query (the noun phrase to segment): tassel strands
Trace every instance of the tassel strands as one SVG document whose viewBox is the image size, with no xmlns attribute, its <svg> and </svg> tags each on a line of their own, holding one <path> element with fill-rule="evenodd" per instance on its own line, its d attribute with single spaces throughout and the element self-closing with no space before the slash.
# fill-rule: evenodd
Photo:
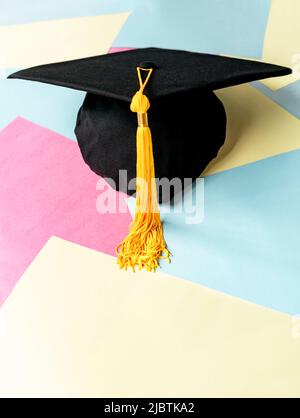
<svg viewBox="0 0 300 418">
<path fill-rule="evenodd" d="M 144 90 L 150 79 L 153 69 L 145 69 L 138 67 L 137 70 L 140 87 L 139 91 L 133 97 L 130 108 L 132 112 L 137 113 L 138 119 L 138 125 L 136 138 L 137 146 L 137 162 L 136 166 L 137 188 L 135 216 L 128 235 L 121 244 L 117 246 L 116 251 L 118 258 L 117 262 L 120 267 L 126 269 L 131 268 L 135 271 L 136 267 L 150 271 L 155 271 L 159 266 L 159 259 L 163 258 L 170 262 L 170 258 L 171 254 L 168 250 L 164 239 L 157 198 L 157 192 L 155 178 L 155 170 L 153 153 L 151 132 L 148 123 L 147 111 L 150 109 L 150 103 L 148 99 L 144 94 Z M 144 82 L 142 78 L 142 71 L 147 72 L 147 76 Z"/>
</svg>

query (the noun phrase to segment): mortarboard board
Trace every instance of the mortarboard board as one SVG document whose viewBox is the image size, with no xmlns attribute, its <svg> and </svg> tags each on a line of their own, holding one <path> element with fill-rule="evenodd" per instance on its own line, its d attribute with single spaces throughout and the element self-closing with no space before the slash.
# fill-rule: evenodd
<svg viewBox="0 0 300 418">
<path fill-rule="evenodd" d="M 287 75 L 291 73 L 290 69 L 276 65 L 221 56 L 155 48 L 146 48 L 124 52 L 40 66 L 20 71 L 8 77 L 48 83 L 85 91 L 87 95 L 79 112 L 75 131 L 84 160 L 95 173 L 114 181 L 116 189 L 132 194 L 136 190 L 127 190 L 127 184 L 137 177 L 137 205 L 135 218 L 131 226 L 129 235 L 117 249 L 119 266 L 126 268 L 130 266 L 155 270 L 160 256 L 169 259 L 170 255 L 165 244 L 159 214 L 154 178 L 169 180 L 168 185 L 174 180 L 197 179 L 210 161 L 216 156 L 226 137 L 226 113 L 222 103 L 212 91 L 260 79 Z M 169 200 L 174 195 L 168 190 L 160 190 L 159 201 Z M 121 169 L 126 174 L 127 179 L 124 190 L 120 176 Z M 133 140 L 136 130 L 137 123 L 132 111 L 138 114 L 137 142 Z M 149 122 L 151 133 L 148 124 L 148 111 L 150 106 L 149 97 L 152 105 L 149 114 Z"/>
</svg>

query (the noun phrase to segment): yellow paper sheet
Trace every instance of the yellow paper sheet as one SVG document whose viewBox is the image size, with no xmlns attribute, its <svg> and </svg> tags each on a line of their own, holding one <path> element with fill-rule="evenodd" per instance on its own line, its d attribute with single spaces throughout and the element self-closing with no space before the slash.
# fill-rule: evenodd
<svg viewBox="0 0 300 418">
<path fill-rule="evenodd" d="M 102 54 L 107 52 L 118 33 L 124 24 L 129 15 L 128 13 L 57 20 L 0 27 L 0 55 L 2 58 L 0 61 L 1 68 L 6 67 L 14 68 L 19 67 L 28 67 L 37 65 L 69 60 Z"/>
<path fill-rule="evenodd" d="M 300 0 L 272 0 L 271 8 L 265 37 L 263 55 L 263 61 L 272 62 L 293 68 L 295 72 L 290 76 L 271 79 L 263 81 L 268 87 L 276 90 L 300 79 L 300 47 L 299 43 L 300 35 L 300 26 L 299 22 L 300 12 Z"/>
<path fill-rule="evenodd" d="M 112 396 L 300 396 L 300 340 L 293 335 L 293 321 L 289 316 L 247 303 L 188 282 L 159 273 L 155 274 L 123 272 L 118 269 L 114 258 L 53 237 L 22 278 L 17 287 L 0 311 L 0 394 Z"/>
<path fill-rule="evenodd" d="M 220 151 L 216 159 L 211 162 L 205 171 L 203 175 L 210 175 L 222 171 L 247 164 L 279 154 L 300 148 L 300 121 L 295 117 L 251 86 L 249 85 L 243 85 L 221 90 L 216 92 L 218 96 L 223 102 L 225 106 L 228 119 L 227 137 L 224 145 Z"/>
</svg>

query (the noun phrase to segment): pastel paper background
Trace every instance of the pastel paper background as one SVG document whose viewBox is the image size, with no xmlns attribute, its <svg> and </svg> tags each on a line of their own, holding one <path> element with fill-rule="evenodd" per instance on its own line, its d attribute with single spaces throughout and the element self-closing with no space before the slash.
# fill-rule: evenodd
<svg viewBox="0 0 300 418">
<path fill-rule="evenodd" d="M 2 8 L 5 13 L 1 13 L 0 18 L 0 25 L 9 25 L 27 23 L 50 20 L 76 18 L 81 17 L 101 15 L 115 13 L 131 12 L 134 6 L 135 0 L 58 0 L 45 0 L 41 1 L 37 0 L 1 0 L 1 4 Z"/>
<path fill-rule="evenodd" d="M 218 155 L 208 166 L 204 172 L 205 176 L 227 170 L 235 167 L 244 165 L 276 155 L 300 148 L 300 121 L 252 87 L 248 85 L 243 85 L 228 89 L 224 89 L 216 92 L 217 96 L 221 99 L 225 106 L 227 117 L 227 134 L 225 143 Z"/>
<path fill-rule="evenodd" d="M 300 168 L 300 150 L 298 150 L 210 176 L 205 179 L 204 196 L 201 183 L 197 192 L 198 196 L 197 205 L 188 204 L 182 213 L 171 212 L 163 215 L 165 238 L 173 257 L 170 265 L 162 261 L 162 271 L 261 305 L 294 315 L 298 315 L 300 311 L 300 283 L 299 279 L 300 259 L 299 255 L 300 239 L 299 232 L 300 186 L 299 182 Z M 204 221 L 191 224 L 197 213 L 200 221 L 202 213 L 201 208 L 204 203 Z M 134 209 L 134 199 L 130 199 L 129 203 L 132 213 Z M 186 196 L 186 201 L 191 202 L 190 192 Z M 185 223 L 188 218 L 190 223 Z"/>
<path fill-rule="evenodd" d="M 115 258 L 93 251 L 100 251 L 113 255 L 115 245 L 126 235 L 131 218 L 128 213 L 111 215 L 97 214 L 95 206 L 99 191 L 95 189 L 98 179 L 82 161 L 73 132 L 78 111 L 85 93 L 59 87 L 17 80 L 5 80 L 6 76 L 22 67 L 77 56 L 83 56 L 123 50 L 129 47 L 158 46 L 232 55 L 269 61 L 298 68 L 299 4 L 296 0 L 66 0 L 0 0 L 0 129 L 4 129 L 0 134 L 0 306 L 21 277 L 19 285 L 0 310 L 0 393 L 113 395 L 118 396 L 299 396 L 299 320 L 288 315 L 299 315 L 299 244 L 300 82 L 296 76 L 259 82 L 217 92 L 226 107 L 229 122 L 226 144 L 215 161 L 207 168 L 205 182 L 204 223 L 197 225 L 186 225 L 184 215 L 163 215 L 167 241 L 173 253 L 172 263 L 155 275 L 123 273 L 115 267 Z"/>
<path fill-rule="evenodd" d="M 191 50 L 232 55 L 240 55 L 259 58 L 262 54 L 264 34 L 271 0 L 229 0 L 225 1 L 215 0 L 187 1 L 177 0 L 136 0 L 128 2 L 135 5 L 131 15 L 114 42 L 114 46 L 146 47 L 151 44 L 162 47 Z"/>
<path fill-rule="evenodd" d="M 218 158 L 207 170 L 207 174 L 219 172 L 254 161 L 298 148 L 298 122 L 268 100 L 264 100 L 261 95 L 246 90 L 245 100 L 241 103 L 230 99 L 226 104 L 227 93 L 224 93 L 224 102 L 231 120 L 228 140 L 225 147 Z M 73 129 L 78 108 L 83 98 L 84 94 L 64 89 L 31 83 L 3 81 L 3 87 L 8 89 L 3 96 L 4 102 L 2 115 L 6 115 L 3 121 L 3 127 L 19 114 L 73 138 Z M 159 23 L 167 8 L 167 1 L 155 4 L 154 8 L 149 8 L 149 1 L 101 2 L 88 1 L 84 3 L 70 4 L 67 0 L 63 0 L 58 7 L 45 0 L 44 6 L 29 7 L 25 8 L 17 1 L 10 3 L 2 23 L 9 24 L 31 23 L 42 20 L 50 20 L 49 25 L 53 23 L 53 19 L 81 18 L 90 14 L 103 13 L 107 14 L 118 13 L 129 13 L 130 17 L 124 25 L 120 35 L 129 34 L 131 30 L 136 30 L 137 26 L 132 24 L 139 15 L 138 24 L 146 20 L 156 22 L 157 31 L 151 37 L 145 40 L 145 46 L 155 41 L 157 35 L 157 46 L 164 42 L 164 34 L 158 32 L 165 29 Z M 203 2 L 192 2 L 189 10 L 180 13 L 182 25 L 192 27 L 194 22 L 192 16 L 220 16 L 219 24 L 224 26 L 223 34 L 224 44 L 212 35 L 207 39 L 209 52 L 214 52 L 214 48 L 220 47 L 225 54 L 226 44 L 233 46 L 232 37 L 246 15 L 248 26 L 243 23 L 245 31 L 250 26 L 249 22 L 255 19 L 257 26 L 261 25 L 261 32 L 255 31 L 256 38 L 234 36 L 237 48 L 246 47 L 245 38 L 251 42 L 251 48 L 256 47 L 258 59 L 262 54 L 262 45 L 280 45 L 272 40 L 272 35 L 265 39 L 265 29 L 279 24 L 273 19 L 274 13 L 269 14 L 271 2 L 261 2 L 254 7 L 254 2 L 245 1 L 241 2 L 231 1 L 231 8 L 222 9 L 219 1 Z M 285 89 L 281 89 L 280 94 L 274 93 L 273 99 L 296 114 L 297 95 L 289 94 Z M 173 3 L 174 10 L 169 8 L 170 13 L 165 27 L 172 28 L 173 12 L 181 10 L 179 3 Z M 240 136 L 241 126 L 234 125 L 232 116 L 241 105 L 242 109 L 236 120 L 242 121 L 242 127 L 248 126 Z M 247 125 L 248 115 L 258 122 L 259 112 L 255 112 L 257 102 L 261 117 L 255 129 L 255 123 Z M 194 30 L 195 40 L 198 36 L 205 40 L 201 33 L 197 32 L 203 28 L 197 24 L 197 31 Z M 260 89 L 271 97 L 272 93 L 260 85 Z M 276 129 L 272 129 L 271 121 L 278 120 Z M 288 24 L 288 19 L 282 19 L 283 26 Z M 226 25 L 234 18 L 236 26 L 232 24 Z M 177 43 L 176 38 L 169 37 L 171 42 Z M 9 32 L 10 26 L 0 28 Z M 241 93 L 238 99 L 242 101 L 244 97 Z M 252 55 L 244 51 L 240 55 Z M 281 140 L 281 135 L 285 135 L 285 141 Z M 144 36 L 150 36 L 146 30 Z M 14 85 L 15 89 L 6 87 Z M 46 98 L 41 106 L 40 101 Z M 188 42 L 188 35 L 184 40 Z M 143 42 L 140 37 L 138 42 Z M 7 103 L 8 97 L 11 102 Z M 246 105 L 249 101 L 251 106 Z M 213 25 L 209 26 L 213 30 Z"/>
<path fill-rule="evenodd" d="M 161 46 L 194 50 L 209 50 L 213 52 L 257 57 L 261 57 L 262 53 L 264 34 L 271 2 L 271 0 L 229 0 L 225 2 L 218 0 L 188 0 L 188 3 L 178 0 L 80 0 L 75 2 L 70 0 L 61 0 L 60 2 L 45 0 L 41 3 L 34 0 L 27 0 L 26 4 L 21 0 L 13 0 L 6 4 L 5 13 L 0 18 L 0 23 L 5 24 L 25 23 L 43 20 L 68 18 L 111 13 L 130 13 L 130 18 L 115 41 L 114 46 L 134 47 L 151 46 Z"/>
<path fill-rule="evenodd" d="M 53 237 L 24 275 L 12 295 L 0 310 L 0 393 L 5 394 L 115 396 L 182 397 L 255 396 L 300 396 L 300 343 L 297 326 L 291 317 L 241 301 L 160 273 L 154 274 L 124 272 L 116 269 L 114 258 Z"/>
<path fill-rule="evenodd" d="M 300 2 L 296 0 L 272 0 L 268 22 L 266 30 L 263 53 L 263 59 L 270 62 L 275 61 L 282 65 L 295 67 L 292 75 L 275 80 L 276 79 L 271 79 L 264 81 L 264 84 L 273 89 L 281 88 L 300 79 L 300 51 L 299 47 L 300 27 L 299 23 L 300 9 Z"/>
<path fill-rule="evenodd" d="M 100 193 L 96 188 L 99 178 L 84 164 L 77 144 L 53 132 L 19 118 L 0 133 L 0 176 L 2 180 L 0 190 L 1 199 L 0 214 L 0 306 L 25 270 L 33 260 L 52 234 L 110 254 L 115 254 L 115 247 L 127 233 L 130 220 L 130 214 L 99 214 L 96 209 L 96 200 Z"/>
<path fill-rule="evenodd" d="M 253 86 L 263 93 L 265 95 L 285 109 L 293 115 L 299 119 L 300 119 L 300 108 L 299 104 L 300 98 L 300 81 L 291 84 L 285 87 L 283 87 L 275 91 L 269 88 L 260 82 L 254 82 Z"/>
</svg>

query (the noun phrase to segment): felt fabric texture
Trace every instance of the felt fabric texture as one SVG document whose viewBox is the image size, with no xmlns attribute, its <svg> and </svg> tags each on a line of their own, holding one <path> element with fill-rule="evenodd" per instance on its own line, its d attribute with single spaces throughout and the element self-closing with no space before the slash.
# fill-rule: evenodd
<svg viewBox="0 0 300 418">
<path fill-rule="evenodd" d="M 59 85 L 130 102 L 138 87 L 136 68 L 146 61 L 155 64 L 156 69 L 149 85 L 147 92 L 151 100 L 168 96 L 203 90 L 214 90 L 261 79 L 291 74 L 291 69 L 270 64 L 215 55 L 197 53 L 156 48 L 144 48 L 123 52 L 40 66 L 20 71 L 10 76 L 10 78 L 19 78 Z"/>
<path fill-rule="evenodd" d="M 151 126 L 156 177 L 160 180 L 165 178 L 170 181 L 178 177 L 183 185 L 184 179 L 189 179 L 193 181 L 198 178 L 209 162 L 216 156 L 226 137 L 226 114 L 222 103 L 211 91 L 200 95 L 191 94 L 183 100 L 175 96 L 173 100 L 163 99 L 159 100 L 149 109 L 149 126 Z M 136 143 L 135 139 L 137 125 L 136 114 L 131 112 L 127 103 L 88 93 L 79 114 L 75 131 L 84 160 L 92 170 L 102 177 L 108 177 L 114 181 L 117 190 L 131 195 L 136 191 L 128 189 L 128 185 L 136 176 Z M 168 201 L 182 188 L 178 182 L 178 191 L 174 185 L 171 189 L 159 187 L 159 198 L 160 202 Z M 119 170 L 127 170 L 125 175 L 120 175 Z"/>
</svg>

